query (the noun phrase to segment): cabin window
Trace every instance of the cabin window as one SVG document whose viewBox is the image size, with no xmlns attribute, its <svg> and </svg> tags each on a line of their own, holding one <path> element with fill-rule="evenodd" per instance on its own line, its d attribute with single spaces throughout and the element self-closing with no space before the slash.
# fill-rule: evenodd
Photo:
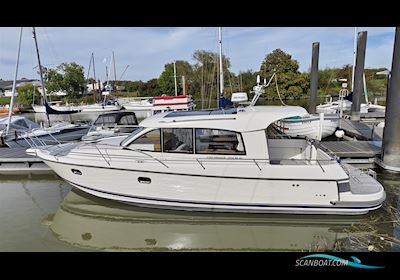
<svg viewBox="0 0 400 280">
<path fill-rule="evenodd" d="M 193 129 L 189 128 L 163 128 L 163 152 L 184 153 L 193 153 Z"/>
<path fill-rule="evenodd" d="M 133 125 L 137 124 L 137 122 L 133 115 L 124 115 L 126 116 L 122 116 L 119 122 L 120 125 Z"/>
<path fill-rule="evenodd" d="M 25 128 L 29 128 L 25 121 L 22 119 L 15 121 L 15 125 L 17 125 Z"/>
<path fill-rule="evenodd" d="M 240 133 L 225 130 L 209 129 L 196 129 L 195 135 L 196 141 L 196 153 L 203 154 L 217 154 L 240 155 L 245 155 L 245 149 L 242 138 Z"/>
<path fill-rule="evenodd" d="M 156 129 L 148 132 L 144 134 L 132 142 L 129 146 L 130 148 L 144 151 L 148 151 L 161 152 L 161 144 L 160 129 Z"/>
</svg>

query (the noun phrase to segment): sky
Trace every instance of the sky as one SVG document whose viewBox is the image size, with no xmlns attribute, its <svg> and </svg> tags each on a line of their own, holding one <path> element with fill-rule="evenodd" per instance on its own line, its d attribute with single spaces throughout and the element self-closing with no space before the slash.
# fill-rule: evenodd
<svg viewBox="0 0 400 280">
<path fill-rule="evenodd" d="M 191 63 L 195 63 L 192 56 L 197 49 L 218 52 L 218 27 L 60 27 L 40 27 L 36 29 L 42 66 L 55 67 L 64 62 L 76 62 L 85 67 L 85 76 L 88 69 L 91 53 L 94 52 L 96 74 L 103 82 L 106 77 L 106 66 L 110 67 L 111 57 L 114 50 L 116 66 L 117 79 L 146 81 L 160 76 L 166 64 L 178 60 L 185 60 Z M 311 63 L 312 42 L 320 42 L 319 68 L 338 67 L 353 63 L 354 27 L 222 27 L 222 36 L 223 54 L 229 57 L 231 62 L 231 71 L 237 74 L 241 71 L 251 70 L 258 71 L 265 56 L 275 49 L 279 48 L 288 53 L 300 63 L 300 72 L 309 70 Z M 368 31 L 365 68 L 380 67 L 391 68 L 395 27 L 358 27 L 358 31 Z M 20 29 L 19 27 L 0 27 L 0 78 L 12 80 L 14 76 Z M 37 61 L 31 27 L 25 27 L 23 31 L 18 78 L 39 78 L 36 72 Z M 89 76 L 93 76 L 93 68 Z M 113 71 L 110 76 L 115 77 Z"/>
</svg>

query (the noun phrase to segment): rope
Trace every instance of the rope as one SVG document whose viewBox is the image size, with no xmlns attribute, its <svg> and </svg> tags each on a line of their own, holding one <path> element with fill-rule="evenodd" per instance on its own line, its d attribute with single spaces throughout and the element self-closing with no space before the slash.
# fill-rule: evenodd
<svg viewBox="0 0 400 280">
<path fill-rule="evenodd" d="M 275 83 L 278 96 L 281 102 L 284 106 L 286 106 L 288 105 L 284 103 L 280 95 L 278 87 L 276 75 L 275 75 L 274 79 L 275 77 Z"/>
</svg>

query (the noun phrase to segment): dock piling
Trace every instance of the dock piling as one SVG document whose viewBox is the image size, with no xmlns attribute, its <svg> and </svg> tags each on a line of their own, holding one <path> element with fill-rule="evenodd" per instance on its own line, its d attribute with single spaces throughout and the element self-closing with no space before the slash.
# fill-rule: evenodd
<svg viewBox="0 0 400 280">
<path fill-rule="evenodd" d="M 389 81 L 389 86 L 386 101 L 386 106 L 385 125 L 383 134 L 381 161 L 376 162 L 385 169 L 400 172 L 400 110 L 399 106 L 400 102 L 400 27 L 396 27 L 394 45 L 392 64 L 391 75 Z"/>
<path fill-rule="evenodd" d="M 367 39 L 367 31 L 363 31 L 358 33 L 357 44 L 357 50 L 355 67 L 354 74 L 354 87 L 352 101 L 351 116 L 351 120 L 360 121 L 360 112 L 361 100 L 364 95 L 363 88 L 363 76 L 365 60 L 366 45 Z"/>
<path fill-rule="evenodd" d="M 311 63 L 310 84 L 310 91 L 311 91 L 309 103 L 309 113 L 311 114 L 315 114 L 316 112 L 316 101 L 317 97 L 318 79 L 318 72 L 319 52 L 319 42 L 314 42 L 312 45 L 312 59 Z"/>
</svg>

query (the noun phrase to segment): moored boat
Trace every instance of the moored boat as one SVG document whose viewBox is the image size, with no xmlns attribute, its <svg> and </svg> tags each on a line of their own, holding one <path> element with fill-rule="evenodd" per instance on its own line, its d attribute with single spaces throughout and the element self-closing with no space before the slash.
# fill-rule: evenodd
<svg viewBox="0 0 400 280">
<path fill-rule="evenodd" d="M 93 195 L 145 207 L 200 211 L 263 213 L 324 214 L 363 214 L 380 207 L 385 199 L 385 192 L 381 184 L 366 174 L 342 165 L 314 142 L 303 139 L 274 138 L 273 124 L 277 121 L 306 113 L 306 109 L 295 106 L 250 106 L 245 108 L 208 111 L 168 112 L 157 114 L 142 121 L 137 129 L 128 136 L 114 137 L 101 140 L 95 143 L 76 143 L 47 147 L 27 149 L 27 153 L 39 157 L 62 178 L 74 186 Z"/>
</svg>

